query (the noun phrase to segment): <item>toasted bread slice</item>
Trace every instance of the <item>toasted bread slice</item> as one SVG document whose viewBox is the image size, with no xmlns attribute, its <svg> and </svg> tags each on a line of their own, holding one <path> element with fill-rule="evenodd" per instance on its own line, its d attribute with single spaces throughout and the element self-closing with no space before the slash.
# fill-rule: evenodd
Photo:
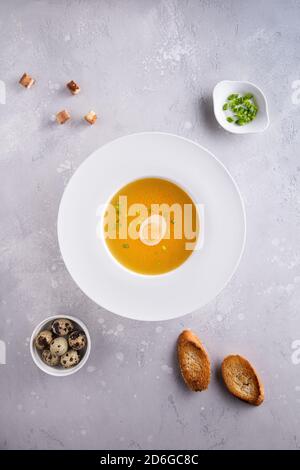
<svg viewBox="0 0 300 470">
<path fill-rule="evenodd" d="M 243 357 L 239 355 L 229 355 L 223 360 L 222 367 L 222 376 L 228 390 L 231 393 L 238 398 L 251 404 L 258 406 L 264 401 L 264 387 L 257 373 L 251 364 Z"/>
<path fill-rule="evenodd" d="M 198 337 L 190 330 L 184 330 L 179 336 L 177 345 L 178 359 L 181 373 L 186 384 L 192 391 L 201 391 L 207 389 L 210 381 L 210 362 L 209 357 L 204 347 Z"/>
</svg>

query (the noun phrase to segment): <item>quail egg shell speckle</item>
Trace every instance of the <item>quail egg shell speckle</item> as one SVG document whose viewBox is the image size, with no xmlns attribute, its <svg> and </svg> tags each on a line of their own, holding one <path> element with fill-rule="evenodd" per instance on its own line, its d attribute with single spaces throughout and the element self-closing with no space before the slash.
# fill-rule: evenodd
<svg viewBox="0 0 300 470">
<path fill-rule="evenodd" d="M 52 354 L 50 350 L 43 350 L 42 354 L 42 358 L 45 363 L 50 366 L 57 366 L 59 363 L 60 358 L 58 355 L 54 354 Z"/>
<path fill-rule="evenodd" d="M 86 336 L 82 331 L 74 331 L 70 334 L 69 339 L 69 346 L 73 349 L 78 351 L 83 349 L 86 345 L 87 341 Z"/>
<path fill-rule="evenodd" d="M 52 332 L 47 330 L 42 330 L 37 336 L 35 340 L 35 345 L 37 349 L 42 350 L 46 348 L 49 348 L 51 342 L 53 338 L 53 336 Z"/>
<path fill-rule="evenodd" d="M 80 357 L 77 351 L 73 350 L 70 350 L 64 354 L 61 358 L 60 360 L 61 364 L 64 368 L 70 368 L 78 364 L 80 360 Z"/>
<path fill-rule="evenodd" d="M 57 319 L 53 321 L 52 326 L 52 330 L 56 335 L 61 336 L 65 336 L 72 332 L 74 328 L 73 324 L 70 320 L 61 318 L 62 319 Z"/>
<path fill-rule="evenodd" d="M 58 337 L 53 340 L 50 345 L 50 352 L 55 355 L 61 356 L 65 354 L 67 352 L 68 348 L 68 344 L 67 340 L 63 337 Z"/>
</svg>

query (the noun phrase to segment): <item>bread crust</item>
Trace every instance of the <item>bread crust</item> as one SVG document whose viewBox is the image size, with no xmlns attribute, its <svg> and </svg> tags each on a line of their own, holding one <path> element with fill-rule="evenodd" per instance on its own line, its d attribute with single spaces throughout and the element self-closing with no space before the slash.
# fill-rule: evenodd
<svg viewBox="0 0 300 470">
<path fill-rule="evenodd" d="M 223 359 L 221 370 L 224 382 L 229 392 L 241 400 L 245 401 L 252 405 L 259 406 L 264 400 L 264 387 L 262 382 L 254 367 L 252 365 L 247 359 L 239 355 L 229 355 Z"/>
<path fill-rule="evenodd" d="M 68 111 L 66 110 L 62 110 L 56 114 L 56 121 L 61 125 L 68 121 L 71 117 Z"/>
<path fill-rule="evenodd" d="M 75 95 L 79 93 L 80 91 L 80 86 L 73 80 L 72 80 L 66 85 L 67 87 L 73 95 Z"/>
<path fill-rule="evenodd" d="M 35 81 L 31 76 L 26 73 L 24 73 L 20 79 L 19 82 L 22 86 L 29 89 L 33 84 L 34 86 Z"/>
<path fill-rule="evenodd" d="M 96 122 L 97 118 L 97 116 L 95 112 L 91 110 L 91 111 L 88 112 L 84 117 L 85 120 L 91 125 L 92 125 Z"/>
<path fill-rule="evenodd" d="M 191 330 L 185 330 L 178 336 L 177 348 L 178 360 L 181 373 L 184 380 L 189 389 L 193 391 L 201 391 L 207 389 L 210 381 L 210 376 L 211 372 L 210 361 L 208 354 L 200 340 Z"/>
</svg>

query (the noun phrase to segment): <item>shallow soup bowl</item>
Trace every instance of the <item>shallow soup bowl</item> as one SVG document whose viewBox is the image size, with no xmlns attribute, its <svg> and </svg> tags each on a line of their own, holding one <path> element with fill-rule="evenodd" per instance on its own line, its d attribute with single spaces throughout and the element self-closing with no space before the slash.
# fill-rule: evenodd
<svg viewBox="0 0 300 470">
<path fill-rule="evenodd" d="M 137 180 L 124 182 L 121 188 L 116 191 L 103 206 L 99 208 L 99 221 L 97 227 L 97 235 L 107 251 L 113 262 L 117 262 L 120 268 L 131 271 L 129 272 L 138 276 L 171 275 L 174 269 L 180 269 L 181 265 L 188 260 L 193 253 L 202 249 L 204 244 L 205 232 L 205 213 L 203 204 L 196 204 L 193 197 L 186 188 L 184 188 L 176 182 L 159 175 L 153 176 L 148 175 Z M 169 190 L 174 189 L 185 195 L 187 200 L 195 209 L 195 218 L 198 223 L 198 231 L 195 242 L 193 243 L 186 240 L 184 245 L 187 244 L 186 253 L 186 259 L 176 265 L 176 250 L 172 253 L 168 252 L 168 256 L 171 260 L 172 267 L 163 267 L 160 258 L 156 258 L 160 251 L 162 255 L 167 255 L 167 248 L 163 243 L 169 243 L 164 240 L 172 240 L 171 230 L 172 226 L 175 222 L 171 216 L 172 208 L 172 203 L 178 205 L 178 201 L 175 196 L 174 201 L 168 205 L 170 211 L 168 216 L 158 215 L 155 211 L 155 206 L 151 207 L 142 203 L 140 204 L 142 209 L 147 211 L 147 215 L 140 223 L 138 215 L 136 218 L 140 231 L 135 234 L 139 241 L 139 245 L 143 246 L 140 242 L 142 239 L 140 233 L 145 226 L 153 221 L 159 224 L 160 220 L 163 222 L 164 230 L 160 237 L 152 241 L 143 240 L 144 247 L 151 246 L 148 252 L 154 263 L 157 261 L 161 268 L 157 267 L 157 272 L 148 273 L 146 268 L 139 262 L 140 269 L 131 269 L 115 257 L 105 239 L 110 237 L 105 230 L 108 208 L 113 209 L 112 201 L 120 194 L 126 194 L 126 188 L 131 188 L 136 185 L 143 189 L 148 184 L 156 186 L 166 185 Z M 123 241 L 129 241 L 128 248 L 130 244 L 131 240 L 119 240 L 114 231 L 112 237 L 120 246 L 128 244 Z M 180 231 L 179 238 L 184 240 L 185 227 L 183 221 Z M 179 218 L 184 219 L 185 204 L 180 205 L 180 213 Z M 146 249 L 142 252 L 136 250 L 136 257 L 140 256 L 143 261 Z M 117 225 L 114 222 L 119 215 L 114 213 L 111 219 L 111 226 Z M 120 249 L 119 251 L 127 255 L 129 251 Z M 130 212 L 130 207 L 126 207 L 125 213 Z M 137 207 L 134 211 L 140 212 Z M 152 256 L 154 250 L 156 256 Z M 155 186 L 152 191 L 155 193 Z M 127 226 L 128 233 L 130 231 Z M 165 253 L 162 249 L 166 249 Z M 138 204 L 137 201 L 134 205 Z"/>
<path fill-rule="evenodd" d="M 196 310 L 214 298 L 228 282 L 238 266 L 244 248 L 246 228 L 244 207 L 241 196 L 236 184 L 222 163 L 215 158 L 211 153 L 196 143 L 174 135 L 161 133 L 143 133 L 123 137 L 103 146 L 86 159 L 74 174 L 64 192 L 58 213 L 58 236 L 61 253 L 67 268 L 76 283 L 95 302 L 110 311 L 129 318 L 150 321 L 160 321 L 178 317 Z M 103 210 L 116 192 L 129 182 L 153 176 L 173 182 L 190 196 L 197 206 L 203 207 L 204 212 L 199 214 L 200 222 L 200 249 L 194 250 L 187 260 L 176 269 L 160 275 L 142 275 L 125 268 L 116 260 L 99 235 L 102 225 Z M 201 233 L 201 219 L 205 224 L 205 235 Z"/>
</svg>

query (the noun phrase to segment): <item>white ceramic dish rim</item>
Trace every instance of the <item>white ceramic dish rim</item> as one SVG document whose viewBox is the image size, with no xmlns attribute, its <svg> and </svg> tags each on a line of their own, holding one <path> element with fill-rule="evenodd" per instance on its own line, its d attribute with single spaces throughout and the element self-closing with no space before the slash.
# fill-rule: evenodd
<svg viewBox="0 0 300 470">
<path fill-rule="evenodd" d="M 231 80 L 225 79 L 220 81 L 214 86 L 213 93 L 213 102 L 214 114 L 217 121 L 222 128 L 227 131 L 233 134 L 238 134 L 240 135 L 261 133 L 265 131 L 269 126 L 270 122 L 267 97 L 263 91 L 259 86 L 252 82 L 244 80 Z M 246 125 L 238 128 L 236 128 L 232 125 L 224 126 L 224 124 L 220 121 L 219 116 L 222 110 L 216 108 L 216 103 L 215 96 L 216 90 L 222 83 L 235 83 L 249 85 L 255 89 L 260 93 L 264 101 L 265 105 L 265 109 L 266 123 L 263 127 L 254 129 Z"/>
<path fill-rule="evenodd" d="M 56 316 L 51 316 L 45 319 L 38 324 L 33 331 L 30 341 L 30 350 L 33 361 L 36 365 L 41 370 L 49 375 L 60 377 L 63 377 L 71 375 L 79 371 L 86 363 L 89 357 L 91 349 L 91 341 L 88 329 L 84 323 L 79 319 L 73 316 L 67 315 L 54 315 Z M 43 362 L 39 355 L 39 354 L 34 345 L 34 341 L 39 332 L 49 323 L 57 319 L 62 319 L 60 318 L 68 319 L 78 324 L 84 332 L 87 338 L 87 344 L 86 351 L 81 361 L 75 366 L 69 369 L 58 369 L 54 367 L 49 366 Z"/>
<path fill-rule="evenodd" d="M 171 133 L 155 131 L 144 131 L 121 136 L 106 143 L 95 150 L 88 156 L 76 170 L 64 191 L 60 204 L 58 214 L 58 219 L 57 227 L 59 244 L 61 251 L 62 257 L 70 274 L 74 281 L 83 291 L 85 295 L 98 305 L 119 316 L 141 321 L 158 321 L 160 322 L 182 317 L 193 312 L 197 309 L 206 305 L 219 295 L 222 290 L 228 285 L 235 273 L 238 267 L 245 249 L 247 228 L 245 205 L 241 193 L 237 184 L 227 168 L 214 154 L 205 147 L 198 143 L 188 138 Z M 120 311 L 115 311 L 111 306 L 107 305 L 103 299 L 98 300 L 84 288 L 82 288 L 73 275 L 68 262 L 65 258 L 61 247 L 59 222 L 61 217 L 62 209 L 64 198 L 72 179 L 76 173 L 80 170 L 81 166 L 86 164 L 87 160 L 94 157 L 96 153 L 123 139 L 145 135 L 159 135 L 172 137 L 179 139 L 195 146 L 210 156 L 224 171 L 233 185 L 238 196 L 242 211 L 243 229 L 243 237 L 238 257 L 230 273 L 223 284 L 214 295 L 210 296 L 205 302 L 188 310 L 184 310 L 181 314 L 175 314 L 166 318 L 142 318 L 126 313 L 120 313 Z M 141 275 L 121 266 L 119 262 L 116 260 L 110 252 L 111 261 L 115 263 L 121 271 L 125 271 L 132 276 L 154 278 L 170 276 L 178 271 L 191 260 L 192 255 L 178 268 L 167 273 L 155 276 L 147 276 Z M 120 183 L 111 194 L 115 194 L 118 190 L 118 187 L 124 186 L 130 182 L 138 179 L 134 176 L 129 180 L 124 179 L 121 185 Z M 185 185 L 180 181 L 174 179 L 170 179 L 184 189 Z M 158 172 L 155 176 L 159 178 L 166 178 Z M 149 177 L 151 174 L 141 175 L 138 178 Z M 187 190 L 188 194 L 195 200 L 191 191 Z M 105 198 L 108 202 L 109 197 Z"/>
</svg>

